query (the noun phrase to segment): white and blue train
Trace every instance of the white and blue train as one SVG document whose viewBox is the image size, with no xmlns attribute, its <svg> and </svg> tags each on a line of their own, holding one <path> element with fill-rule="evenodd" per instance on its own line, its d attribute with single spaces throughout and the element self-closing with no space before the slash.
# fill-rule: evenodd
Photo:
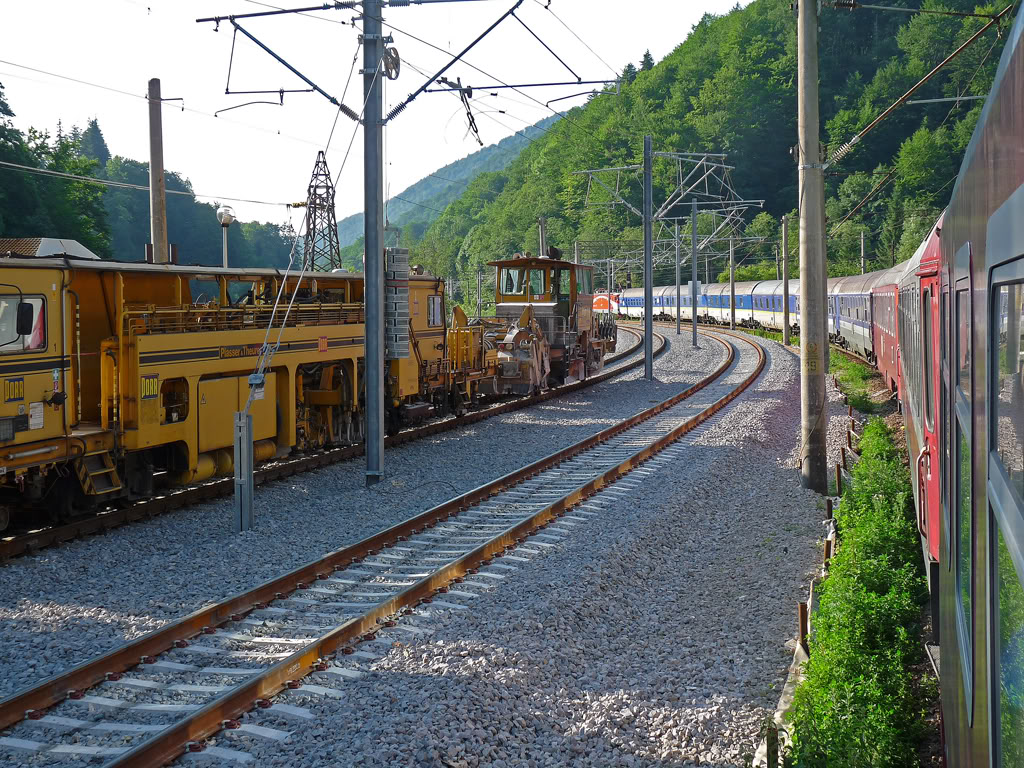
<svg viewBox="0 0 1024 768">
<path fill-rule="evenodd" d="M 830 340 L 873 363 L 884 354 L 895 338 L 895 298 L 900 280 L 908 269 L 920 262 L 920 253 L 915 258 L 894 268 L 865 274 L 829 279 L 827 283 L 828 332 Z M 739 282 L 735 284 L 736 322 L 739 327 L 781 330 L 783 325 L 783 282 L 778 280 Z M 713 324 L 729 324 L 731 293 L 726 282 L 700 286 L 697 301 L 697 321 Z M 675 286 L 658 286 L 653 289 L 654 318 L 664 320 L 674 319 L 677 314 Z M 619 297 L 619 313 L 629 318 L 644 318 L 643 287 L 622 290 Z M 792 278 L 789 282 L 789 307 L 791 331 L 799 333 L 800 289 L 799 280 Z M 678 312 L 683 320 L 690 320 L 693 313 L 691 296 L 684 287 Z"/>
</svg>

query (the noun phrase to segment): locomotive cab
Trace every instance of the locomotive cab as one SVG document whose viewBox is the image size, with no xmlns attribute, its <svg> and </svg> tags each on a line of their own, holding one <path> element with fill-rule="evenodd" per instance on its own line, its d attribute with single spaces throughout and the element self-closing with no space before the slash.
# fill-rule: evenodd
<svg viewBox="0 0 1024 768">
<path fill-rule="evenodd" d="M 521 393 L 583 379 L 601 368 L 605 352 L 614 347 L 614 321 L 600 322 L 593 311 L 593 267 L 550 258 L 517 255 L 511 259 L 489 263 L 496 269 L 496 321 L 504 326 L 506 332 L 498 344 L 500 375 L 497 385 L 500 390 Z"/>
</svg>

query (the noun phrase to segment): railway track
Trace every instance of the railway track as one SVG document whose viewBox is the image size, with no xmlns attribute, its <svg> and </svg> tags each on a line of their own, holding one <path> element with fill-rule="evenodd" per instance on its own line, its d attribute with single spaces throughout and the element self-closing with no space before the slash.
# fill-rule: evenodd
<svg viewBox="0 0 1024 768">
<path fill-rule="evenodd" d="M 188 751 L 231 765 L 252 762 L 252 754 L 205 741 L 222 731 L 258 740 L 283 740 L 288 732 L 239 720 L 252 710 L 299 723 L 314 717 L 310 710 L 288 703 L 290 691 L 303 696 L 344 696 L 331 682 L 357 678 L 376 656 L 371 649 L 423 632 L 411 621 L 430 603 L 460 611 L 484 583 L 499 581 L 532 554 L 551 546 L 590 513 L 582 509 L 565 519 L 566 514 L 668 447 L 664 462 L 686 447 L 671 445 L 722 409 L 757 379 L 766 362 L 763 348 L 754 339 L 719 331 L 704 335 L 727 348 L 727 359 L 712 373 L 683 392 L 582 441 L 247 592 L 202 609 L 104 655 L 0 701 L 0 750 L 24 754 L 28 763 L 58 757 L 105 761 L 106 766 L 159 766 Z"/>
<path fill-rule="evenodd" d="M 173 510 L 232 494 L 234 490 L 233 478 L 228 477 L 215 480 L 130 503 L 124 507 L 114 507 L 64 523 L 0 537 L 0 562 L 90 535 L 105 532 L 122 525 L 152 518 Z M 419 427 L 409 428 L 385 439 L 385 447 L 390 448 L 444 432 L 458 429 L 494 416 L 526 408 L 568 394 L 604 381 L 643 364 L 643 358 L 617 365 L 641 349 L 643 342 L 642 332 L 634 328 L 623 327 L 624 331 L 634 335 L 636 340 L 630 347 L 607 358 L 604 364 L 612 366 L 596 376 L 534 395 L 521 397 L 458 416 L 442 419 Z M 328 450 L 309 456 L 277 462 L 258 468 L 253 474 L 257 486 L 355 458 L 363 454 L 363 444 L 357 444 Z M 660 355 L 666 347 L 665 337 L 655 333 L 655 356 Z"/>
</svg>

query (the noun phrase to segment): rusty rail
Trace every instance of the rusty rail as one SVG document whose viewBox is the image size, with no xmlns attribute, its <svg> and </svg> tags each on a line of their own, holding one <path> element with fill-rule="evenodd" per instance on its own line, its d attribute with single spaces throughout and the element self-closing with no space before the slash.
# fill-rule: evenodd
<svg viewBox="0 0 1024 768">
<path fill-rule="evenodd" d="M 728 359 L 715 371 L 685 391 L 599 433 L 347 547 L 242 594 L 200 610 L 113 651 L 0 701 L 0 728 L 6 728 L 33 713 L 58 703 L 73 692 L 104 682 L 109 673 L 122 672 L 202 632 L 204 628 L 239 619 L 257 606 L 282 598 L 395 543 L 405 537 L 430 528 L 478 502 L 558 464 L 675 405 L 712 383 L 729 369 L 736 355 L 728 344 Z M 733 400 L 755 380 L 765 365 L 765 354 L 760 345 L 743 338 L 758 351 L 759 361 L 754 371 L 736 388 L 659 440 L 482 545 L 407 588 L 389 601 L 376 605 L 361 617 L 354 618 L 159 733 L 155 738 L 116 758 L 109 766 L 159 766 L 179 755 L 191 742 L 208 737 L 221 729 L 223 721 L 235 718 L 303 676 L 346 643 L 371 638 L 377 621 L 428 598 L 441 588 L 497 556 L 616 479 L 690 431 Z"/>
<path fill-rule="evenodd" d="M 0 539 L 0 562 L 48 547 L 79 539 L 91 534 L 106 532 L 122 525 L 148 519 L 173 510 L 232 494 L 234 490 L 233 478 L 221 478 L 202 484 L 136 502 L 124 508 L 116 508 L 66 523 Z M 485 409 L 406 430 L 385 439 L 385 447 L 390 448 L 478 422 L 494 416 L 526 408 L 602 382 L 642 364 L 642 359 L 601 373 L 585 380 L 492 406 Z M 362 443 L 328 450 L 306 457 L 284 461 L 254 471 L 254 482 L 256 486 L 362 456 L 364 451 Z M 627 349 L 604 360 L 606 365 L 613 364 L 637 351 L 643 343 L 643 337 L 635 328 L 623 327 L 625 331 L 636 334 L 637 341 Z M 655 334 L 660 343 L 654 354 L 659 356 L 667 347 L 665 337 Z"/>
</svg>

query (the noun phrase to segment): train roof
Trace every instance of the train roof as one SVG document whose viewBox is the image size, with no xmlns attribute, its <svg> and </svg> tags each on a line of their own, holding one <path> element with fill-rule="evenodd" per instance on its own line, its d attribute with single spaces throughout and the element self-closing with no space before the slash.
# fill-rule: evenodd
<svg viewBox="0 0 1024 768">
<path fill-rule="evenodd" d="M 299 273 L 298 269 L 286 270 L 275 268 L 229 268 L 198 265 L 187 265 L 164 263 L 158 264 L 134 261 L 129 262 L 103 259 L 85 259 L 63 256 L 54 256 L 39 258 L 16 257 L 0 257 L 0 269 L 7 267 L 62 269 L 131 272 L 152 272 L 203 277 L 231 276 L 245 278 L 297 277 Z M 307 272 L 306 276 L 321 278 L 363 278 L 363 272 Z"/>
<path fill-rule="evenodd" d="M 512 258 L 498 261 L 488 262 L 489 266 L 507 267 L 511 268 L 524 267 L 553 268 L 560 268 L 564 269 L 573 268 L 580 268 L 593 269 L 593 265 L 578 264 L 564 260 L 541 257 L 530 256 L 526 257 L 518 256 Z"/>
</svg>

